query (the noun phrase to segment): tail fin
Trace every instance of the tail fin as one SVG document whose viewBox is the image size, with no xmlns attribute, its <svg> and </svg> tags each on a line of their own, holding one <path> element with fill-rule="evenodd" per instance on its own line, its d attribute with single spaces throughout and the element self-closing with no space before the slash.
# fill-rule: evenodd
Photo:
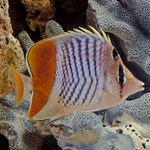
<svg viewBox="0 0 150 150">
<path fill-rule="evenodd" d="M 13 68 L 14 67 L 9 66 L 10 69 L 12 74 L 10 75 L 14 77 L 11 77 L 12 82 L 14 86 L 16 95 L 16 107 L 18 107 L 21 102 L 22 98 L 26 95 L 32 90 L 33 90 L 32 78 L 26 76 L 20 73 Z"/>
</svg>

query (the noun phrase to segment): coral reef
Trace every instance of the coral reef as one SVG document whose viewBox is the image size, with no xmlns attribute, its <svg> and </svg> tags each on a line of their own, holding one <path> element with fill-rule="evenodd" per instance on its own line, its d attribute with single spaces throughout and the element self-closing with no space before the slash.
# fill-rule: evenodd
<svg viewBox="0 0 150 150">
<path fill-rule="evenodd" d="M 29 0 L 21 0 L 21 1 L 25 6 L 26 10 L 28 13 L 26 19 L 26 21 L 31 30 L 35 31 L 38 27 L 39 28 L 41 32 L 42 32 L 45 27 L 46 24 L 49 20 L 54 18 L 54 14 L 55 10 L 54 5 L 54 1 L 52 0 L 33 0 L 35 1 Z"/>
<path fill-rule="evenodd" d="M 24 57 L 22 49 L 18 40 L 12 35 L 13 33 L 12 27 L 11 25 L 11 21 L 9 17 L 8 11 L 9 5 L 7 0 L 1 0 L 0 3 L 0 35 L 1 33 L 0 42 L 0 62 L 1 60 L 0 67 L 0 97 L 7 95 L 7 94 L 13 90 L 10 80 L 8 78 L 8 70 L 7 65 L 13 66 L 18 70 L 20 71 L 22 69 L 24 62 Z"/>
<path fill-rule="evenodd" d="M 0 99 L 1 103 L 0 104 L 0 133 L 4 135 L 9 140 L 9 144 L 10 150 L 40 150 L 42 147 L 43 143 L 43 139 L 39 135 L 27 132 L 27 131 L 24 124 L 27 118 L 26 119 L 28 109 L 29 107 L 29 101 L 26 101 L 30 98 L 28 97 L 26 97 L 26 98 L 20 107 L 17 110 L 14 104 L 15 95 L 14 94 L 10 94 L 5 97 L 6 98 Z"/>
<path fill-rule="evenodd" d="M 149 18 L 150 11 L 149 7 L 150 5 L 150 1 L 148 0 L 144 0 L 140 1 L 136 0 L 131 1 L 129 0 L 111 0 L 113 1 L 107 0 L 89 0 L 88 2 L 87 19 L 87 24 L 91 25 L 95 27 L 99 30 L 101 26 L 104 30 L 104 31 L 112 34 L 117 36 L 118 37 L 124 42 L 125 46 L 125 48 L 124 49 L 122 45 L 122 48 L 127 55 L 128 60 L 131 61 L 136 62 L 142 68 L 150 75 L 150 43 L 149 39 L 150 33 L 149 29 L 150 17 Z"/>
<path fill-rule="evenodd" d="M 121 42 L 121 50 L 127 57 L 129 61 L 132 61 L 139 65 L 137 68 L 142 68 L 145 70 L 135 69 L 137 73 L 145 82 L 147 90 L 142 96 L 140 95 L 132 101 L 125 101 L 117 106 L 102 112 L 90 113 L 73 113 L 63 118 L 52 123 L 49 123 L 49 120 L 34 122 L 27 120 L 27 114 L 29 107 L 30 94 L 23 100 L 19 108 L 16 108 L 14 104 L 14 94 L 12 93 L 3 98 L 0 99 L 0 133 L 4 135 L 9 141 L 10 150 L 31 150 L 52 149 L 52 139 L 51 134 L 55 137 L 59 146 L 64 150 L 105 150 L 103 149 L 114 150 L 118 149 L 121 150 L 150 150 L 150 108 L 150 77 L 150 50 L 149 38 L 150 34 L 149 27 L 149 15 L 150 11 L 149 7 L 150 3 L 148 0 L 141 0 L 140 2 L 136 0 L 131 1 L 127 0 L 88 0 L 87 23 L 97 28 L 101 27 L 113 38 L 116 48 Z M 0 58 L 1 62 L 0 67 L 1 70 L 0 75 L 0 96 L 4 96 L 13 89 L 10 82 L 7 78 L 7 74 L 6 65 L 12 65 L 19 70 L 26 72 L 26 67 L 22 69 L 24 59 L 23 57 L 23 53 L 18 41 L 11 35 L 13 31 L 10 23 L 10 19 L 8 13 L 8 0 L 4 0 L 0 2 L 0 29 L 1 33 L 0 48 Z M 42 38 L 52 37 L 64 32 L 62 27 L 54 21 L 52 20 L 47 23 L 48 20 L 53 18 L 55 9 L 53 5 L 54 1 L 47 0 L 43 1 L 38 0 L 34 1 L 24 0 L 20 0 L 26 7 L 28 13 L 27 17 L 27 21 L 31 29 L 35 30 L 40 27 Z M 82 2 L 76 5 L 75 10 L 73 7 L 75 1 L 68 1 L 62 1 L 61 8 L 65 14 L 70 14 L 78 12 L 82 13 L 82 6 L 78 7 Z M 19 34 L 19 38 L 21 45 L 26 53 L 30 47 L 34 44 L 27 32 L 24 31 Z M 66 23 L 67 29 L 74 26 Z M 1 141 L 4 141 L 3 137 L 0 137 Z M 43 5 L 39 5 L 42 1 Z M 46 136 L 48 140 L 44 140 Z"/>
<path fill-rule="evenodd" d="M 74 113 L 69 115 L 64 118 L 54 122 L 51 126 L 51 131 L 53 135 L 54 135 L 58 142 L 58 145 L 65 150 L 69 149 L 70 150 L 107 150 L 105 149 L 112 150 L 110 149 L 116 150 L 114 149 L 124 150 L 129 149 L 127 150 L 132 150 L 135 148 L 134 144 L 132 140 L 128 135 L 124 135 L 116 134 L 105 129 L 102 125 L 102 123 L 98 116 L 93 113 Z"/>
<path fill-rule="evenodd" d="M 124 115 L 122 114 L 128 114 L 130 116 L 135 118 L 135 120 L 137 119 L 142 123 L 149 125 L 150 125 L 150 93 L 147 93 L 145 94 L 139 98 L 136 99 L 132 101 L 125 101 L 119 105 L 113 108 L 107 110 L 105 116 L 105 120 L 107 120 L 108 124 L 113 124 L 113 123 L 119 116 L 120 118 Z M 150 134 L 149 135 L 150 137 Z"/>
<path fill-rule="evenodd" d="M 148 132 L 150 129 L 150 93 L 147 93 L 145 94 L 139 98 L 132 101 L 125 101 L 119 105 L 110 109 L 107 110 L 105 114 L 103 123 L 106 125 L 106 129 L 111 130 L 109 131 L 116 132 L 121 131 L 121 133 L 130 135 L 135 143 L 136 149 L 142 149 L 145 147 L 146 150 L 150 149 L 150 133 Z"/>
</svg>

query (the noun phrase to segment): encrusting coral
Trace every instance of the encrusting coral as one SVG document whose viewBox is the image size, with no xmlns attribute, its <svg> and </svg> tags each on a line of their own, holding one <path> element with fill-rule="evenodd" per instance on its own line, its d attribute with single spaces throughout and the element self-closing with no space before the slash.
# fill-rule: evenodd
<svg viewBox="0 0 150 150">
<path fill-rule="evenodd" d="M 106 126 L 106 129 L 113 132 L 119 132 L 122 134 L 127 134 L 131 136 L 135 144 L 137 150 L 138 149 L 142 149 L 145 147 L 146 150 L 150 149 L 150 133 L 148 132 L 150 129 L 150 93 L 147 93 L 142 96 L 132 101 L 125 101 L 119 105 L 107 110 L 105 114 L 103 120 L 105 121 L 103 122 Z"/>
<path fill-rule="evenodd" d="M 24 58 L 23 51 L 18 40 L 12 35 L 13 33 L 12 27 L 11 25 L 11 21 L 9 17 L 8 10 L 9 7 L 8 0 L 0 0 L 0 63 L 0 97 L 5 96 L 10 92 L 13 90 L 12 84 L 8 78 L 8 69 L 7 65 L 13 66 L 18 70 L 20 71 L 22 69 L 24 62 Z"/>
<path fill-rule="evenodd" d="M 26 19 L 26 21 L 31 30 L 35 31 L 38 27 L 39 28 L 41 32 L 42 32 L 45 27 L 46 24 L 49 20 L 54 18 L 54 14 L 55 10 L 54 5 L 54 1 L 52 0 L 33 0 L 35 1 L 29 0 L 21 0 L 21 1 L 25 6 L 26 10 L 28 13 Z"/>
<path fill-rule="evenodd" d="M 57 121 L 51 124 L 51 131 L 52 133 L 56 138 L 59 146 L 65 150 L 65 149 L 76 150 L 104 150 L 108 149 L 109 150 L 113 149 L 114 150 L 118 149 L 120 150 L 124 150 L 129 149 L 127 150 L 132 150 L 135 148 L 134 144 L 132 140 L 129 135 L 124 135 L 116 134 L 112 132 L 110 132 L 104 128 L 101 121 L 96 114 L 92 113 L 74 113 L 69 115 L 64 118 Z"/>
<path fill-rule="evenodd" d="M 43 139 L 37 134 L 29 133 L 26 129 L 24 124 L 27 118 L 26 119 L 28 108 L 29 110 L 29 97 L 26 97 L 26 98 L 22 104 L 17 110 L 14 103 L 15 97 L 15 95 L 14 94 L 10 94 L 5 97 L 6 98 L 0 99 L 0 133 L 4 135 L 9 140 L 9 144 L 10 150 L 40 150 L 42 147 L 43 143 Z"/>
</svg>

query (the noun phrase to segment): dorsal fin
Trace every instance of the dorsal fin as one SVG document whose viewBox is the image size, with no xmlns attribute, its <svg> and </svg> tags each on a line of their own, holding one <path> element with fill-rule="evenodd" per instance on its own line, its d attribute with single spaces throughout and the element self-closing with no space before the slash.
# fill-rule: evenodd
<svg viewBox="0 0 150 150">
<path fill-rule="evenodd" d="M 109 37 L 110 36 L 107 36 L 105 32 L 100 28 L 101 33 L 98 31 L 93 27 L 89 25 L 89 27 L 92 31 L 92 32 L 89 30 L 82 27 L 79 27 L 79 29 L 74 28 L 73 30 L 69 30 L 66 32 L 63 33 L 65 34 L 58 35 L 50 39 L 52 40 L 56 40 L 57 42 L 57 39 L 63 38 L 63 40 L 66 38 L 68 38 L 68 36 L 75 36 L 77 34 L 81 34 L 85 35 L 83 34 L 88 35 L 97 35 L 99 37 L 104 39 L 110 43 L 111 43 L 111 41 Z"/>
<path fill-rule="evenodd" d="M 107 36 L 105 32 L 104 32 L 102 28 L 100 28 L 102 34 L 105 40 L 106 40 L 111 43 L 109 36 L 108 38 Z"/>
<path fill-rule="evenodd" d="M 107 35 L 106 34 L 103 30 L 104 29 L 100 28 L 101 33 L 98 31 L 93 27 L 89 25 L 89 27 L 92 31 L 92 32 L 89 30 L 82 27 L 79 27 L 79 29 L 74 28 L 76 29 L 72 29 L 75 31 L 70 31 L 70 30 L 64 34 L 67 35 L 72 35 L 77 33 L 86 34 L 93 35 L 94 34 L 100 37 L 101 39 L 103 36 L 104 39 L 110 43 L 111 43 L 110 37 Z"/>
<path fill-rule="evenodd" d="M 84 32 L 92 35 L 93 33 L 91 31 L 81 27 L 79 27 L 80 29 L 84 31 Z"/>
<path fill-rule="evenodd" d="M 78 32 L 79 33 L 85 34 L 86 33 L 81 30 L 75 28 L 74 31 Z"/>
<path fill-rule="evenodd" d="M 92 29 L 93 32 L 97 35 L 101 37 L 103 35 L 99 34 L 101 33 L 99 32 L 93 27 L 89 25 L 89 28 Z"/>
</svg>

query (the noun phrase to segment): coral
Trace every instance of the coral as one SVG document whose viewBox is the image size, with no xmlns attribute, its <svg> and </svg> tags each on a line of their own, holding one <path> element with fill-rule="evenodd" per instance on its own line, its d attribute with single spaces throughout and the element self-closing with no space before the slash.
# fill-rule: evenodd
<svg viewBox="0 0 150 150">
<path fill-rule="evenodd" d="M 62 119 L 58 120 L 51 124 L 51 131 L 57 140 L 59 146 L 65 150 L 65 149 L 76 150 L 102 150 L 106 149 L 110 150 L 111 149 L 115 150 L 116 149 L 122 150 L 129 149 L 127 150 L 132 150 L 135 148 L 131 138 L 127 135 L 115 134 L 117 133 L 110 132 L 103 127 L 101 121 L 96 114 L 92 113 L 72 113 L 74 114 L 70 114 Z"/>
<path fill-rule="evenodd" d="M 39 121 L 35 122 L 29 121 L 31 120 L 26 120 L 25 122 L 25 126 L 28 131 L 32 133 L 35 133 L 33 132 L 40 134 L 38 135 L 47 136 L 52 134 L 50 131 L 50 129 L 49 120 Z"/>
<path fill-rule="evenodd" d="M 9 17 L 8 10 L 9 7 L 8 2 L 7 0 L 1 0 L 0 3 L 0 35 L 1 33 L 0 42 L 0 80 L 0 97 L 7 95 L 7 94 L 13 90 L 10 80 L 8 78 L 8 69 L 7 65 L 13 66 L 18 70 L 20 71 L 22 69 L 24 62 L 24 57 L 22 49 L 18 40 L 12 35 L 13 33 L 12 27 L 11 25 L 11 21 Z"/>
<path fill-rule="evenodd" d="M 124 112 L 125 113 L 135 118 L 136 119 L 137 119 L 142 123 L 150 125 L 150 93 L 147 93 L 145 94 L 139 98 L 136 99 L 132 101 L 125 101 L 119 105 L 108 110 L 107 111 L 105 117 L 105 121 L 106 119 L 108 123 L 111 124 L 114 122 L 112 121 L 116 119 L 115 118 L 123 116 Z"/>
<path fill-rule="evenodd" d="M 43 29 L 44 28 L 45 28 L 46 23 L 51 19 L 55 18 L 54 17 L 55 8 L 54 7 L 53 0 L 33 0 L 35 1 L 29 0 L 21 0 L 21 1 L 25 6 L 26 10 L 28 13 L 26 19 L 26 21 L 31 30 L 35 31 L 38 27 L 42 33 Z"/>
<path fill-rule="evenodd" d="M 88 1 L 87 20 L 87 24 L 89 24 L 95 27 L 99 30 L 101 26 L 104 30 L 104 31 L 112 34 L 120 38 L 124 42 L 125 46 L 125 49 L 122 44 L 122 48 L 127 55 L 128 60 L 131 61 L 136 62 L 142 68 L 150 75 L 150 43 L 149 39 L 150 35 L 149 27 L 150 21 L 150 16 L 149 18 L 150 11 L 149 7 L 150 5 L 150 1 L 148 0 L 144 0 L 140 1 L 136 0 L 131 1 L 129 0 L 111 0 L 113 1 L 105 0 L 90 0 Z"/>
<path fill-rule="evenodd" d="M 145 147 L 146 149 L 150 149 L 150 133 L 148 132 L 150 129 L 150 93 L 147 93 L 145 94 L 139 98 L 134 100 L 135 101 L 125 101 L 119 105 L 107 110 L 105 114 L 104 120 L 104 124 L 109 126 L 105 128 L 110 131 L 115 132 L 121 131 L 121 133 L 130 135 L 134 141 L 136 148 L 142 149 Z"/>
<path fill-rule="evenodd" d="M 25 98 L 21 106 L 17 109 L 16 109 L 14 101 L 15 97 L 14 94 L 9 94 L 4 98 L 0 100 L 1 104 L 0 102 L 0 133 L 4 135 L 9 140 L 9 144 L 10 150 L 39 150 L 41 149 L 43 144 L 43 138 L 36 134 L 32 134 L 28 132 L 27 131 L 25 127 L 24 123 L 26 120 L 27 113 L 29 106 L 29 100 L 28 102 Z M 29 97 L 25 97 L 28 99 L 29 99 Z"/>
<path fill-rule="evenodd" d="M 49 20 L 51 21 L 48 21 L 45 28 L 45 32 L 41 33 L 43 34 L 41 35 L 43 39 L 48 37 L 49 38 L 50 38 L 57 35 L 64 33 L 64 31 L 62 27 L 60 26 L 62 25 L 60 25 L 53 20 Z"/>
<path fill-rule="evenodd" d="M 136 150 L 146 150 L 144 149 L 149 150 L 150 148 L 150 137 L 147 137 L 143 136 L 140 132 L 139 133 L 137 129 L 139 128 L 143 129 L 141 125 L 143 124 L 137 124 L 139 123 L 135 122 L 135 119 L 132 123 L 131 119 L 129 123 L 128 121 L 128 123 L 117 126 L 107 126 L 104 128 L 111 132 L 116 133 L 120 133 L 122 136 L 122 134 L 129 135 L 130 135 L 130 136 L 132 139 Z"/>
</svg>

